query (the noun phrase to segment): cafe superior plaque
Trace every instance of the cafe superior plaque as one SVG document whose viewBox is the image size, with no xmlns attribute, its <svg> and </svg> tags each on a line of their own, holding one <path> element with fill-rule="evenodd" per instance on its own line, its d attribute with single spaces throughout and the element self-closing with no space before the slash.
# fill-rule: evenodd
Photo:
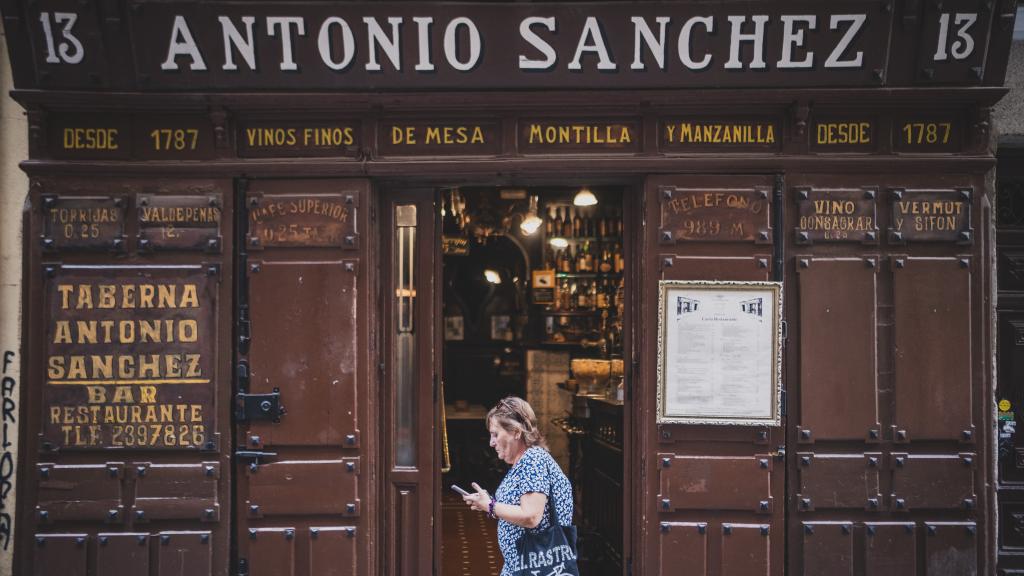
<svg viewBox="0 0 1024 576">
<path fill-rule="evenodd" d="M 658 424 L 781 425 L 781 282 L 762 282 L 659 281 L 658 389 Z"/>
</svg>

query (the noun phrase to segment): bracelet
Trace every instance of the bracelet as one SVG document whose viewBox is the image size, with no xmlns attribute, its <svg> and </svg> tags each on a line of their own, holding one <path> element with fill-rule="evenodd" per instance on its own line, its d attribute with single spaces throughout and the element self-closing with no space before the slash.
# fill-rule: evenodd
<svg viewBox="0 0 1024 576">
<path fill-rule="evenodd" d="M 488 513 L 491 518 L 497 518 L 495 514 L 495 505 L 496 501 L 492 498 L 489 503 L 488 508 Z"/>
</svg>

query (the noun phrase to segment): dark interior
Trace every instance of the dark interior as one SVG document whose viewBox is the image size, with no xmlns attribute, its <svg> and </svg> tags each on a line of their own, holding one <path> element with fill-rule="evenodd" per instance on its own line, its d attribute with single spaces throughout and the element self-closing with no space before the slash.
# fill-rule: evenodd
<svg viewBox="0 0 1024 576">
<path fill-rule="evenodd" d="M 444 574 L 492 574 L 494 556 L 473 552 L 491 546 L 501 566 L 491 519 L 478 528 L 479 520 L 470 515 L 456 516 L 465 504 L 448 487 L 454 483 L 468 489 L 474 481 L 493 494 L 508 468 L 489 446 L 484 421 L 485 412 L 504 396 L 515 395 L 527 399 L 535 410 L 551 451 L 573 484 L 581 569 L 588 574 L 621 574 L 622 532 L 622 331 L 624 305 L 622 189 L 611 187 L 588 188 L 598 203 L 590 206 L 573 205 L 582 187 L 548 187 L 516 188 L 471 187 L 441 190 L 443 249 L 443 368 L 445 457 L 451 465 L 443 474 Z M 534 213 L 541 221 L 534 233 L 525 233 L 520 224 Z M 463 535 L 474 542 L 459 542 Z"/>
</svg>

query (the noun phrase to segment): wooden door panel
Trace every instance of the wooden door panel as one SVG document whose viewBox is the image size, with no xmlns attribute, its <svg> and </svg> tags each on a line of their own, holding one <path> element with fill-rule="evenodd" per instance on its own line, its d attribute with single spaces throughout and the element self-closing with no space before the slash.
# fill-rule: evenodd
<svg viewBox="0 0 1024 576">
<path fill-rule="evenodd" d="M 279 392 L 286 412 L 278 422 L 254 422 L 249 425 L 248 444 L 251 448 L 266 445 L 341 445 L 344 441 L 353 446 L 358 438 L 355 405 L 358 332 L 356 326 L 360 319 L 357 262 L 352 259 L 317 262 L 251 262 L 249 282 L 253 342 L 249 358 L 253 394 Z"/>
<path fill-rule="evenodd" d="M 796 495 L 798 506 L 802 511 L 810 511 L 818 509 L 863 509 L 871 511 L 880 511 L 883 501 L 880 492 L 880 481 L 879 472 L 882 467 L 882 453 L 846 454 L 831 454 L 797 453 L 799 465 L 799 491 Z"/>
<path fill-rule="evenodd" d="M 646 573 L 728 574 L 781 576 L 784 562 L 785 467 L 781 458 L 786 441 L 782 427 L 657 424 L 657 364 L 659 280 L 732 281 L 767 281 L 777 274 L 773 258 L 776 179 L 772 176 L 692 176 L 650 177 L 645 186 L 643 220 L 649 224 L 642 230 L 638 326 L 640 362 L 634 421 L 648 423 L 641 433 L 639 461 L 647 462 L 646 478 L 639 490 L 645 496 L 642 513 L 634 512 L 631 531 L 657 535 L 646 542 L 633 570 Z M 683 547 L 707 562 L 676 562 Z M 645 528 L 639 522 L 656 523 Z"/>
<path fill-rule="evenodd" d="M 763 513 L 770 511 L 772 461 L 770 456 L 765 454 L 744 457 L 706 456 L 684 456 L 659 453 L 660 469 L 659 511 L 664 512 L 684 510 L 739 510 Z"/>
<path fill-rule="evenodd" d="M 373 429 L 363 438 L 375 399 L 376 353 L 369 336 L 375 308 L 370 288 L 375 267 L 367 264 L 369 247 L 360 234 L 369 227 L 369 182 L 358 180 L 270 180 L 249 182 L 246 198 L 248 228 L 245 232 L 244 275 L 241 286 L 238 397 L 236 492 L 238 563 L 252 575 L 371 574 L 374 519 L 362 513 L 362 501 L 372 500 L 371 487 L 361 469 L 375 460 L 363 448 L 379 445 Z"/>
<path fill-rule="evenodd" d="M 876 441 L 880 439 L 876 322 L 878 258 L 836 258 L 822 259 L 797 254 L 796 258 L 799 283 L 800 330 L 800 386 L 801 415 L 799 441 L 805 443 L 820 440 L 863 440 Z"/>
<path fill-rule="evenodd" d="M 721 529 L 720 562 L 722 576 L 747 576 L 768 575 L 773 573 L 770 559 L 771 551 L 771 532 L 768 525 L 731 524 L 723 524 Z"/>
<path fill-rule="evenodd" d="M 296 531 L 294 527 L 276 527 L 272 528 L 254 528 L 249 531 L 249 576 L 293 576 L 297 574 L 295 563 L 295 547 Z"/>
<path fill-rule="evenodd" d="M 220 463 L 213 461 L 187 464 L 155 464 L 148 462 L 133 462 L 129 468 L 136 475 L 135 488 L 135 498 L 131 514 L 137 518 L 140 511 L 144 517 L 151 520 L 162 519 L 189 519 L 210 522 L 219 520 L 220 503 L 218 499 L 218 483 L 220 479 Z"/>
<path fill-rule="evenodd" d="M 971 258 L 913 258 L 895 255 L 892 259 L 894 296 L 895 402 L 894 424 L 897 442 L 924 440 L 957 440 L 968 442 L 975 440 L 972 411 L 971 340 L 972 317 L 971 296 Z M 921 338 L 922 334 L 943 334 L 944 338 Z"/>
<path fill-rule="evenodd" d="M 34 566 L 34 576 L 50 576 L 55 575 L 78 576 L 87 576 L 87 545 L 89 538 L 87 534 L 37 534 L 35 539 L 36 559 Z"/>
<path fill-rule="evenodd" d="M 309 550 L 310 564 L 309 576 L 356 576 L 358 552 L 355 526 L 318 526 L 310 528 Z"/>
<path fill-rule="evenodd" d="M 925 522 L 925 576 L 975 576 L 978 572 L 978 548 L 977 527 L 974 522 Z"/>
<path fill-rule="evenodd" d="M 150 544 L 149 535 L 145 533 L 97 533 L 96 576 L 148 576 L 150 559 Z"/>
<path fill-rule="evenodd" d="M 824 521 L 822 522 L 803 522 L 803 554 L 804 576 L 854 576 L 854 543 L 852 522 Z"/>
<path fill-rule="evenodd" d="M 193 576 L 206 576 L 212 573 L 212 547 L 210 543 L 211 532 L 206 531 L 165 531 L 158 534 L 159 543 L 156 549 L 157 576 L 178 576 L 182 574 L 187 574 Z"/>
<path fill-rule="evenodd" d="M 358 494 L 358 469 L 354 458 L 349 459 L 306 461 L 277 461 L 258 466 L 255 471 L 250 471 L 247 478 L 250 489 L 246 507 L 252 517 L 263 517 L 275 515 L 312 515 L 329 514 L 354 517 L 359 515 L 360 501 Z"/>
<path fill-rule="evenodd" d="M 706 523 L 681 522 L 662 522 L 660 526 L 660 567 L 659 574 L 682 574 L 696 576 L 706 576 L 708 572 L 708 539 Z"/>
<path fill-rule="evenodd" d="M 917 509 L 950 510 L 971 510 L 977 505 L 974 483 L 976 457 L 973 453 L 932 455 L 899 453 L 892 453 L 893 472 L 891 504 L 895 510 L 902 511 Z"/>
<path fill-rule="evenodd" d="M 917 550 L 916 527 L 913 522 L 896 523 L 888 522 L 866 523 L 865 530 L 865 574 L 881 576 L 900 576 L 917 573 Z"/>
<path fill-rule="evenodd" d="M 62 465 L 50 463 L 41 463 L 37 466 L 39 482 L 36 516 L 41 524 L 70 520 L 102 522 L 123 522 L 123 508 L 122 482 L 124 462 L 108 462 L 104 464 Z"/>
</svg>

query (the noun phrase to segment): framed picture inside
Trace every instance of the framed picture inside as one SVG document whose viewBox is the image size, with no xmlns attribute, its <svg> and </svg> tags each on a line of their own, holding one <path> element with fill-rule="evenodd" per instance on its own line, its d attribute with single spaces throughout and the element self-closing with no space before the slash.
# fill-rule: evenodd
<svg viewBox="0 0 1024 576">
<path fill-rule="evenodd" d="M 776 282 L 659 281 L 658 384 L 658 423 L 745 425 L 781 425 L 781 325 L 782 285 Z"/>
</svg>

